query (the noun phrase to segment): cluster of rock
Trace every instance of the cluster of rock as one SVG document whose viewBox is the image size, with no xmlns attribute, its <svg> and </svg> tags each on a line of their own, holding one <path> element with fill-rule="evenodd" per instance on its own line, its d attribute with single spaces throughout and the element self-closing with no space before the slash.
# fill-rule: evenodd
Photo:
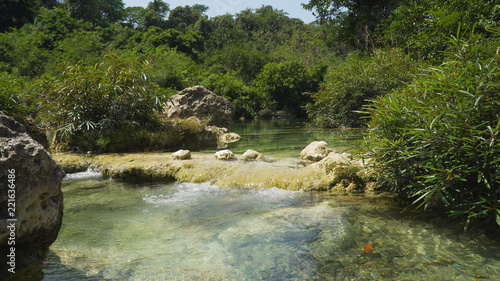
<svg viewBox="0 0 500 281">
<path fill-rule="evenodd" d="M 322 170 L 326 173 L 331 175 L 333 180 L 331 184 L 334 189 L 350 191 L 354 191 L 371 190 L 375 188 L 376 182 L 374 174 L 369 170 L 364 168 L 363 162 L 355 161 L 352 155 L 348 153 L 336 153 L 333 149 L 329 148 L 326 142 L 322 141 L 314 141 L 301 152 L 301 159 L 305 162 L 312 163 L 311 166 Z"/>
<path fill-rule="evenodd" d="M 309 167 L 309 169 L 316 169 L 329 176 L 331 180 L 329 185 L 329 189 L 342 190 L 353 192 L 374 189 L 376 181 L 375 177 L 360 161 L 356 161 L 350 153 L 338 153 L 328 146 L 326 142 L 322 141 L 314 141 L 302 150 L 300 154 L 301 161 L 297 167 Z M 262 161 L 267 159 L 264 155 L 254 150 L 247 150 L 241 157 L 236 157 L 232 151 L 226 149 L 215 152 L 215 159 L 219 160 Z M 175 159 L 191 159 L 188 151 L 182 150 L 171 155 Z M 185 157 L 179 155 L 189 155 Z"/>
<path fill-rule="evenodd" d="M 226 149 L 224 150 L 220 150 L 215 153 L 215 158 L 218 160 L 235 160 L 237 159 L 243 161 L 262 161 L 266 159 L 266 158 L 263 154 L 253 150 L 248 150 L 243 154 L 237 158 L 231 150 Z M 187 160 L 191 159 L 191 154 L 189 150 L 179 150 L 170 156 L 175 160 Z"/>
<path fill-rule="evenodd" d="M 0 219 L 0 252 L 2 253 L 0 270 L 4 273 L 8 271 L 4 267 L 8 265 L 4 260 L 14 247 L 15 251 L 15 258 L 10 257 L 8 261 L 15 260 L 16 271 L 21 268 L 43 258 L 47 252 L 49 247 L 56 239 L 62 223 L 63 211 L 63 194 L 61 190 L 61 183 L 65 174 L 40 143 L 34 140 L 24 126 L 10 117 L 0 112 L 0 178 L 2 182 L 0 186 L 0 205 L 3 210 Z M 10 204 L 14 199 L 15 205 Z M 15 238 L 15 244 L 11 242 Z"/>
</svg>

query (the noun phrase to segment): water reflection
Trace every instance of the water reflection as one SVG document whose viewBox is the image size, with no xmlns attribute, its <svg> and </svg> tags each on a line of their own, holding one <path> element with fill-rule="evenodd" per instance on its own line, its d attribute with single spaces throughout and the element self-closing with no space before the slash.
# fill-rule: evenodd
<svg viewBox="0 0 500 281">
<path fill-rule="evenodd" d="M 240 141 L 230 144 L 228 148 L 235 153 L 240 154 L 244 153 L 247 149 L 252 149 L 271 157 L 298 157 L 303 149 L 313 141 L 326 141 L 328 144 L 339 152 L 353 151 L 354 147 L 346 145 L 346 142 L 362 138 L 363 129 L 329 129 L 311 128 L 306 120 L 252 120 L 248 121 L 236 121 L 230 129 L 241 136 Z M 212 153 L 212 150 L 205 150 L 204 152 Z"/>
</svg>

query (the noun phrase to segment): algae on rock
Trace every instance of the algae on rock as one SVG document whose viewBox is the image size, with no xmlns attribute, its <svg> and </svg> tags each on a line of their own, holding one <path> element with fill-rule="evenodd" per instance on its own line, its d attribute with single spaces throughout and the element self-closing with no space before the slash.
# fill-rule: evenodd
<svg viewBox="0 0 500 281">
<path fill-rule="evenodd" d="M 215 185 L 224 187 L 269 188 L 275 187 L 288 190 L 317 191 L 342 190 L 351 192 L 364 190 L 373 179 L 365 168 L 353 161 L 343 162 L 327 162 L 333 159 L 351 159 L 346 155 L 330 155 L 321 162 L 303 166 L 297 165 L 297 160 L 293 158 L 279 159 L 273 162 L 236 160 L 230 161 L 219 161 L 212 154 L 192 153 L 192 158 L 181 161 L 172 159 L 172 153 L 137 153 L 135 154 L 107 154 L 95 156 L 90 162 L 98 167 L 104 176 L 113 178 L 147 180 L 172 180 L 195 183 L 209 182 Z M 54 157 L 64 166 L 63 162 L 69 160 L 70 165 L 79 159 L 75 156 L 69 157 L 59 154 Z M 88 157 L 82 156 L 80 162 L 84 161 Z"/>
</svg>

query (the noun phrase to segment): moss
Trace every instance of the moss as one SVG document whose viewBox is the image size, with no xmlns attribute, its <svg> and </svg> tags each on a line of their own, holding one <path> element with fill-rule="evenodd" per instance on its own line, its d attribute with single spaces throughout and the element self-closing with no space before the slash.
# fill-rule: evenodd
<svg viewBox="0 0 500 281">
<path fill-rule="evenodd" d="M 86 171 L 91 165 L 95 163 L 94 159 L 91 155 L 81 154 L 60 153 L 52 154 L 53 159 L 57 162 L 66 173 L 73 173 Z"/>
<path fill-rule="evenodd" d="M 270 188 L 275 187 L 288 190 L 319 191 L 325 191 L 335 189 L 340 189 L 344 191 L 357 191 L 365 189 L 365 181 L 359 172 L 364 170 L 361 167 L 343 164 L 336 165 L 326 173 L 324 169 L 320 169 L 312 165 L 304 167 L 298 167 L 291 165 L 295 160 L 284 159 L 271 162 L 223 161 L 216 160 L 213 155 L 196 153 L 192 153 L 192 160 L 173 160 L 170 153 L 133 153 L 131 154 L 104 154 L 93 157 L 77 156 L 70 154 L 61 154 L 57 156 L 60 162 L 65 162 L 66 166 L 76 162 L 97 165 L 104 176 L 121 179 L 146 180 L 174 180 L 195 183 L 209 182 L 217 186 L 249 188 Z"/>
</svg>

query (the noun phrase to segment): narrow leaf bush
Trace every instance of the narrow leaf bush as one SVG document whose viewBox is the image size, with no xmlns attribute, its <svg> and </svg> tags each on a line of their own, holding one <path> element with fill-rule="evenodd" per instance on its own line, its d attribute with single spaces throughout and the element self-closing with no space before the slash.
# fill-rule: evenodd
<svg viewBox="0 0 500 281">
<path fill-rule="evenodd" d="M 498 39 L 485 39 L 478 35 L 473 35 L 467 40 L 454 38 L 450 38 L 451 49 L 446 53 L 447 61 L 438 67 L 429 68 L 406 88 L 379 98 L 368 110 L 372 114 L 364 147 L 369 156 L 375 160 L 376 167 L 384 184 L 402 199 L 411 199 L 417 206 L 446 208 L 453 215 L 465 215 L 467 224 L 474 218 L 489 218 L 495 220 L 500 226 L 500 146 L 499 142 L 500 124 L 500 43 Z"/>
<path fill-rule="evenodd" d="M 65 66 L 58 78 L 44 78 L 41 82 L 42 100 L 40 117 L 46 126 L 60 132 L 60 136 L 70 143 L 75 140 L 79 143 L 86 143 L 85 148 L 92 149 L 97 146 L 96 135 L 107 134 L 113 131 L 121 131 L 125 128 L 152 128 L 158 126 L 158 116 L 166 99 L 161 89 L 150 78 L 148 72 L 151 67 L 147 61 L 140 63 L 122 58 L 115 53 L 110 53 L 102 64 L 88 65 L 81 61 L 74 65 Z"/>
</svg>

